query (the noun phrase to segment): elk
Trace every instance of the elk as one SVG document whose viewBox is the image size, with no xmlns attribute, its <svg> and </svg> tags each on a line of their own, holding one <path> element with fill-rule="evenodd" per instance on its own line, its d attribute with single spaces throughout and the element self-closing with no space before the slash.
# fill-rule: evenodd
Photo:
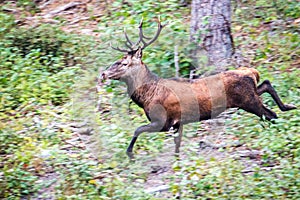
<svg viewBox="0 0 300 200">
<path fill-rule="evenodd" d="M 167 79 L 161 78 L 151 72 L 148 68 L 142 61 L 142 53 L 145 48 L 156 41 L 165 25 L 162 25 L 158 18 L 158 28 L 156 33 L 152 39 L 145 36 L 143 32 L 143 19 L 139 25 L 139 39 L 135 43 L 130 40 L 125 30 L 124 33 L 126 40 L 125 44 L 128 50 L 110 45 L 115 50 L 125 53 L 123 57 L 110 66 L 107 70 L 102 73 L 102 80 L 109 79 L 119 80 L 125 82 L 127 86 L 127 91 L 132 100 L 139 106 L 144 109 L 146 116 L 151 123 L 138 127 L 135 131 L 126 153 L 130 159 L 134 159 L 133 148 L 135 143 L 139 135 L 144 132 L 160 132 L 169 131 L 172 127 L 178 135 L 174 137 L 175 147 L 175 154 L 178 155 L 183 131 L 183 125 L 190 123 L 213 118 L 229 108 L 239 108 L 258 116 L 262 119 L 270 120 L 278 118 L 276 113 L 268 108 L 264 105 L 260 96 L 264 93 L 269 93 L 275 101 L 281 111 L 287 111 L 297 108 L 293 105 L 283 103 L 272 86 L 269 80 L 265 80 L 261 84 L 257 86 L 259 79 L 259 73 L 256 69 L 243 67 L 233 70 L 226 71 L 218 74 L 202 78 L 195 79 L 173 78 Z"/>
</svg>

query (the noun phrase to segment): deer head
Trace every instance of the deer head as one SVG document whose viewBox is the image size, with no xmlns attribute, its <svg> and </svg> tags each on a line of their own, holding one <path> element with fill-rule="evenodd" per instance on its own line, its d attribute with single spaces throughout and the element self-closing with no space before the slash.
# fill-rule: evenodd
<svg viewBox="0 0 300 200">
<path fill-rule="evenodd" d="M 142 49 L 140 48 L 135 51 L 131 52 L 129 52 L 123 56 L 120 60 L 117 61 L 108 68 L 102 75 L 103 79 L 108 79 L 121 80 L 132 75 L 134 72 L 138 72 L 139 68 L 141 68 L 142 63 L 141 58 L 142 60 Z"/>
<path fill-rule="evenodd" d="M 138 76 L 142 71 L 148 71 L 146 67 L 142 62 L 142 51 L 148 46 L 154 42 L 158 37 L 161 31 L 166 25 L 162 25 L 158 17 L 158 27 L 157 31 L 155 35 L 152 39 L 145 36 L 142 28 L 143 22 L 143 18 L 139 25 L 139 38 L 137 42 L 132 42 L 129 38 L 124 28 L 124 34 L 126 39 L 125 46 L 129 49 L 122 49 L 118 47 L 114 47 L 110 44 L 111 48 L 118 51 L 126 53 L 121 59 L 117 61 L 113 64 L 102 74 L 102 78 L 104 79 L 125 80 L 134 76 Z"/>
</svg>

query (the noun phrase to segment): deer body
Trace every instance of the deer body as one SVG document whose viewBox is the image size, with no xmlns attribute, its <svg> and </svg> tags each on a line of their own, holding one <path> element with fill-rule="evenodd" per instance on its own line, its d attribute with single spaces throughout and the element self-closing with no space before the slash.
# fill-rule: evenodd
<svg viewBox="0 0 300 200">
<path fill-rule="evenodd" d="M 142 50 L 157 38 L 163 26 L 159 23 L 158 28 L 158 32 L 154 38 L 148 44 L 144 41 L 145 37 L 142 35 L 142 22 L 140 25 L 140 40 L 135 45 L 141 42 L 145 45 L 134 50 L 132 47 L 123 58 L 114 63 L 111 67 L 102 74 L 104 79 L 114 79 L 124 81 L 127 85 L 129 95 L 136 104 L 143 108 L 150 123 L 141 127 L 137 128 L 127 150 L 127 155 L 133 159 L 133 147 L 139 135 L 144 132 L 152 132 L 167 131 L 173 128 L 179 132 L 178 136 L 174 138 L 175 144 L 175 153 L 179 153 L 179 149 L 182 136 L 183 125 L 189 123 L 214 118 L 228 108 L 239 108 L 256 115 L 262 118 L 264 115 L 267 120 L 271 120 L 277 118 L 276 113 L 266 107 L 262 102 L 260 95 L 267 92 L 271 95 L 281 110 L 284 111 L 295 109 L 295 106 L 282 103 L 276 92 L 268 80 L 257 86 L 259 79 L 259 74 L 257 70 L 250 68 L 242 68 L 228 71 L 204 78 L 196 79 L 185 79 L 179 78 L 163 79 L 152 73 L 142 61 Z M 125 36 L 127 41 L 126 46 L 133 44 L 128 38 L 125 31 Z M 125 52 L 126 51 L 115 47 L 114 49 Z"/>
</svg>

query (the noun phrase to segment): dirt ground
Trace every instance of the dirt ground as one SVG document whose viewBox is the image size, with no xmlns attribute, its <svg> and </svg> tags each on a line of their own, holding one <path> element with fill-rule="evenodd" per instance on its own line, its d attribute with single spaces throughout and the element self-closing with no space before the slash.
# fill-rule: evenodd
<svg viewBox="0 0 300 200">
<path fill-rule="evenodd" d="M 101 40 L 100 32 L 94 31 L 99 29 L 98 24 L 105 12 L 105 10 L 109 3 L 108 1 L 90 0 L 79 1 L 65 0 L 44 0 L 39 3 L 40 12 L 33 15 L 28 12 L 27 17 L 21 17 L 21 11 L 12 6 L 11 10 L 8 12 L 13 12 L 15 15 L 19 24 L 23 26 L 35 27 L 40 24 L 60 24 L 61 29 L 67 32 L 89 35 Z M 208 159 L 212 157 L 219 159 L 224 159 L 230 157 L 237 157 L 237 159 L 244 159 L 246 168 L 248 168 L 251 174 L 251 167 L 259 163 L 259 159 L 258 159 L 260 152 L 249 150 L 245 145 L 241 144 L 236 145 L 235 151 L 230 152 L 226 151 L 220 151 L 220 147 L 225 146 L 234 141 L 238 141 L 237 138 L 228 138 L 220 132 L 216 135 L 208 136 L 203 135 L 199 132 L 198 137 L 190 138 L 184 137 L 181 158 L 184 158 L 190 149 L 190 144 L 197 144 L 201 141 L 203 146 L 197 149 L 199 156 L 204 156 Z M 144 184 L 145 191 L 154 194 L 158 197 L 172 197 L 172 194 L 168 190 L 168 181 L 164 178 L 173 173 L 171 164 L 174 160 L 174 156 L 173 152 L 174 146 L 173 139 L 171 138 L 165 142 L 166 144 L 160 155 L 146 161 L 147 162 L 143 164 L 149 167 L 150 172 L 147 180 Z M 84 141 L 80 135 L 74 133 L 73 138 L 69 141 L 74 143 L 65 149 L 67 154 L 72 154 L 71 147 L 75 145 L 84 146 Z M 54 178 L 58 178 L 58 175 L 54 171 L 50 171 L 39 181 L 48 181 Z M 42 196 L 46 193 L 50 193 L 53 189 L 54 185 L 51 186 L 40 191 L 38 196 Z M 206 129 L 211 129 L 212 125 L 208 122 L 201 125 Z M 212 141 L 214 144 L 222 146 L 215 146 L 206 141 Z M 220 144 L 220 141 L 228 141 L 227 144 Z M 50 196 L 48 199 L 52 199 Z M 35 199 L 40 199 L 39 197 Z"/>
</svg>

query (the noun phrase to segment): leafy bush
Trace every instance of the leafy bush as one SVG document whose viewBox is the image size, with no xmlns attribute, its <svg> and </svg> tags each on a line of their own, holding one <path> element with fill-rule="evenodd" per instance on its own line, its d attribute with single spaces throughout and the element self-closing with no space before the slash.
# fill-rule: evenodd
<svg viewBox="0 0 300 200">
<path fill-rule="evenodd" d="M 15 25 L 14 18 L 12 15 L 10 15 L 0 12 L 0 38 L 4 37 L 2 36 L 4 35 L 11 30 L 11 28 Z"/>
<path fill-rule="evenodd" d="M 187 75 L 191 61 L 188 57 L 189 9 L 174 0 L 153 2 L 148 0 L 138 3 L 132 0 L 125 1 L 117 0 L 105 8 L 107 12 L 101 19 L 99 23 L 102 44 L 89 39 L 64 33 L 56 26 L 40 26 L 33 29 L 17 28 L 12 16 L 0 12 L 0 85 L 1 115 L 0 130 L 0 198 L 12 199 L 29 198 L 33 197 L 38 189 L 37 179 L 41 180 L 39 176 L 46 172 L 40 166 L 45 164 L 55 171 L 57 178 L 53 194 L 58 199 L 171 199 L 145 193 L 143 186 L 151 174 L 151 166 L 157 156 L 171 152 L 173 148 L 165 149 L 172 139 L 167 137 L 164 133 L 142 134 L 135 147 L 137 162 L 129 163 L 124 152 L 131 138 L 135 128 L 147 122 L 142 110 L 135 105 L 128 109 L 128 99 L 124 85 L 113 81 L 111 85 L 103 86 L 101 93 L 103 113 L 94 115 L 95 96 L 93 90 L 95 84 L 96 68 L 103 69 L 118 57 L 117 53 L 107 48 L 108 41 L 114 41 L 117 36 L 119 42 L 124 39 L 122 27 L 126 27 L 131 38 L 137 39 L 136 26 L 143 15 L 145 23 L 145 34 L 151 37 L 156 30 L 156 19 L 159 14 L 163 23 L 169 20 L 169 25 L 163 30 L 158 40 L 144 53 L 144 62 L 154 71 L 164 77 L 174 76 L 174 44 L 178 45 L 181 75 Z M 273 124 L 264 123 L 250 114 L 245 113 L 234 115 L 228 126 L 225 134 L 231 135 L 245 142 L 247 148 L 260 150 L 264 153 L 257 159 L 260 163 L 249 174 L 244 172 L 245 162 L 229 158 L 223 160 L 203 158 L 188 148 L 200 149 L 195 145 L 198 138 L 188 138 L 182 151 L 182 158 L 173 163 L 173 173 L 168 173 L 165 178 L 170 181 L 171 191 L 175 194 L 180 193 L 183 199 L 299 199 L 299 123 L 299 110 L 295 110 L 279 114 L 280 118 Z M 234 40 L 249 53 L 255 67 L 259 69 L 262 78 L 270 79 L 283 100 L 298 105 L 300 95 L 299 90 L 299 70 L 296 66 L 299 56 L 299 35 L 294 25 L 276 27 L 270 32 L 265 26 L 284 15 L 285 19 L 296 18 L 299 14 L 296 1 L 277 1 L 278 7 L 271 6 L 265 9 L 254 8 L 268 6 L 276 1 L 261 1 L 252 2 L 241 1 L 244 7 L 237 8 L 238 20 L 234 21 L 233 28 L 242 31 L 242 35 Z M 97 148 L 97 156 L 101 158 L 95 162 L 82 146 L 77 147 L 65 142 L 71 132 L 63 124 L 78 116 L 84 118 L 88 115 L 99 129 L 94 129 L 95 135 L 104 145 Z M 76 109 L 76 103 L 62 105 L 69 101 L 69 96 L 79 73 L 84 75 L 78 82 L 78 101 L 86 106 Z M 185 131 L 186 136 L 197 132 L 198 124 L 186 126 Z M 39 157 L 43 149 L 48 150 L 54 148 L 54 155 L 46 151 L 48 161 Z M 271 98 L 264 94 L 265 103 L 274 109 L 275 104 Z M 79 72 L 79 65 L 84 58 L 86 73 Z M 19 5 L 24 5 L 34 1 L 22 0 Z M 62 122 L 60 129 L 54 126 Z"/>
<path fill-rule="evenodd" d="M 12 152 L 17 150 L 20 144 L 23 140 L 23 138 L 20 134 L 11 132 L 11 131 L 4 130 L 0 130 L 0 155 L 3 154 L 8 154 Z"/>
<path fill-rule="evenodd" d="M 34 184 L 38 177 L 31 171 L 27 168 L 34 152 L 27 154 L 24 147 L 32 145 L 26 138 L 25 135 L 19 132 L 15 132 L 6 128 L 1 130 L 0 131 L 0 159 L 1 167 L 0 180 L 0 198 L 12 199 L 19 198 L 32 192 L 36 191 Z M 9 155 L 7 156 L 2 156 L 3 155 Z"/>
<path fill-rule="evenodd" d="M 35 186 L 34 188 L 35 182 L 38 178 L 38 177 L 27 171 L 23 169 L 23 165 L 21 163 L 20 165 L 13 167 L 8 168 L 8 166 L 5 166 L 3 170 L 3 179 L 0 175 L 0 188 L 1 186 L 0 193 L 0 198 L 11 199 L 19 199 L 23 196 L 28 195 L 31 193 L 36 191 L 36 190 Z"/>
<path fill-rule="evenodd" d="M 0 0 L 0 2 L 3 6 L 4 8 L 6 5 L 15 4 L 19 9 L 24 10 L 25 10 L 31 13 L 32 14 L 34 14 L 40 11 L 38 7 L 38 2 L 40 1 L 34 0 L 22 0 L 8 1 Z"/>
<path fill-rule="evenodd" d="M 38 27 L 30 30 L 22 29 L 15 29 L 6 34 L 4 38 L 0 43 L 0 64 L 3 68 L 0 72 L 0 96 L 1 102 L 0 111 L 6 111 L 13 110 L 21 106 L 31 103 L 43 105 L 48 104 L 58 105 L 64 103 L 68 98 L 69 90 L 75 81 L 74 77 L 79 68 L 75 66 L 71 66 L 71 63 L 76 64 L 71 57 L 71 53 L 67 50 L 68 41 L 68 37 L 60 31 L 54 28 Z"/>
<path fill-rule="evenodd" d="M 282 13 L 284 17 L 295 18 L 299 18 L 300 16 L 300 3 L 299 1 L 295 1 L 291 0 L 292 1 L 279 0 L 275 0 L 274 3 L 274 7 L 276 7 L 276 8 L 279 13 Z"/>
<path fill-rule="evenodd" d="M 27 56 L 31 51 L 36 50 L 40 52 L 37 58 L 43 66 L 50 68 L 49 71 L 51 71 L 52 66 L 55 74 L 56 70 L 61 70 L 55 66 L 55 60 L 65 62 L 66 66 L 70 66 L 76 64 L 75 60 L 73 58 L 72 52 L 68 48 L 71 44 L 71 38 L 62 31 L 56 27 L 46 25 L 48 26 L 40 25 L 42 26 L 31 28 L 17 28 L 10 31 L 4 38 L 6 47 L 11 47 L 15 52 L 19 54 L 23 57 Z M 54 64 L 54 66 L 50 65 Z"/>
</svg>

